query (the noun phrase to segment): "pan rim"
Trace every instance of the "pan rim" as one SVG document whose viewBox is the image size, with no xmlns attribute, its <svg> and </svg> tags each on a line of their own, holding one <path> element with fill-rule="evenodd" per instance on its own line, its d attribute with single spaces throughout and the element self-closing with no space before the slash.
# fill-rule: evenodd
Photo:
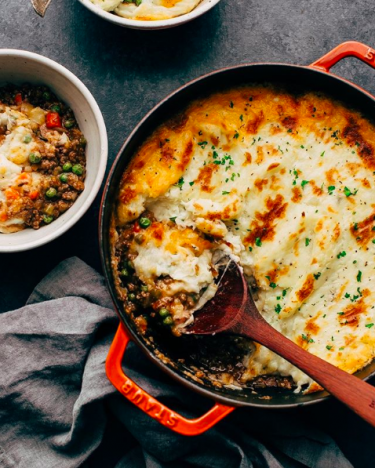
<svg viewBox="0 0 375 468">
<path fill-rule="evenodd" d="M 175 96 L 193 85 L 220 74 L 227 72 L 261 66 L 283 67 L 308 71 L 330 77 L 337 80 L 361 93 L 375 103 L 375 97 L 363 88 L 352 82 L 335 74 L 307 65 L 300 65 L 278 62 L 251 62 L 232 66 L 225 67 L 212 71 L 187 82 L 170 93 L 155 105 L 140 121 L 125 140 L 114 160 L 106 180 L 100 206 L 99 217 L 99 240 L 101 263 L 105 278 L 117 315 L 132 339 L 152 363 L 173 379 L 181 384 L 186 388 L 217 402 L 235 407 L 248 407 L 268 409 L 288 409 L 311 405 L 325 401 L 330 398 L 328 392 L 322 391 L 306 395 L 307 401 L 280 403 L 272 404 L 272 400 L 267 400 L 259 403 L 252 401 L 241 401 L 205 388 L 198 383 L 190 380 L 171 368 L 160 359 L 156 357 L 127 322 L 126 317 L 122 313 L 120 304 L 113 286 L 112 274 L 106 263 L 105 246 L 106 240 L 104 220 L 104 214 L 107 210 L 107 203 L 114 176 L 128 146 L 137 133 L 153 114 Z M 367 381 L 375 375 L 375 370 L 361 380 Z M 364 372 L 366 366 L 355 374 Z M 375 359 L 369 365 L 374 365 Z"/>
</svg>

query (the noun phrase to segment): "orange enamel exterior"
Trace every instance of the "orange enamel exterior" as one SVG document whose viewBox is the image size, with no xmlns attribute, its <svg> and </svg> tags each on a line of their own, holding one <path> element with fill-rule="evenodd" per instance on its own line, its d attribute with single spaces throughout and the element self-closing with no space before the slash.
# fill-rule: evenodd
<svg viewBox="0 0 375 468">
<path fill-rule="evenodd" d="M 228 406 L 218 403 L 215 404 L 213 408 L 204 415 L 196 419 L 188 419 L 171 410 L 150 395 L 138 386 L 134 381 L 127 377 L 122 368 L 122 362 L 127 345 L 131 339 L 129 334 L 125 329 L 123 324 L 120 324 L 109 352 L 106 363 L 106 372 L 109 379 L 119 392 L 123 394 L 126 398 L 151 417 L 170 429 L 180 434 L 188 436 L 194 436 L 204 433 L 233 411 L 235 407 Z M 353 41 L 349 41 L 341 44 L 313 63 L 309 67 L 323 72 L 328 73 L 331 67 L 338 63 L 341 59 L 351 56 L 359 59 L 375 69 L 375 50 L 361 43 Z M 372 96 L 365 91 L 367 95 Z M 363 91 L 361 87 L 357 87 Z"/>
<path fill-rule="evenodd" d="M 173 411 L 154 398 L 141 388 L 132 380 L 126 376 L 122 368 L 122 362 L 125 351 L 130 339 L 123 325 L 120 324 L 110 349 L 106 363 L 106 372 L 109 379 L 116 388 L 121 393 L 143 411 L 165 426 L 180 434 L 188 436 L 198 435 L 205 432 L 234 410 L 235 408 L 216 403 L 213 408 L 204 415 L 196 419 L 188 419 Z"/>
</svg>

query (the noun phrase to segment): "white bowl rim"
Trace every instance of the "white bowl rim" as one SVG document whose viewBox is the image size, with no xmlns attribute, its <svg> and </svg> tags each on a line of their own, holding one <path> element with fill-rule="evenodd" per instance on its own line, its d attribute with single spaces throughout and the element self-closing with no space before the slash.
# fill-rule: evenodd
<svg viewBox="0 0 375 468">
<path fill-rule="evenodd" d="M 210 0 L 204 5 L 198 5 L 190 12 L 173 18 L 162 20 L 152 20 L 148 21 L 142 20 L 134 20 L 125 18 L 106 11 L 93 4 L 90 0 L 79 0 L 81 4 L 82 4 L 94 13 L 106 20 L 118 25 L 135 29 L 151 29 L 149 30 L 167 28 L 183 24 L 204 14 L 221 1 L 219 0 Z"/>
<path fill-rule="evenodd" d="M 57 229 L 44 236 L 39 239 L 17 245 L 0 245 L 0 253 L 20 252 L 33 249 L 50 242 L 63 234 L 67 231 L 84 215 L 91 205 L 100 189 L 106 171 L 108 155 L 108 141 L 106 128 L 103 116 L 96 101 L 91 93 L 81 80 L 66 68 L 53 60 L 36 53 L 17 49 L 0 49 L 0 57 L 4 56 L 29 59 L 42 64 L 54 70 L 69 80 L 82 94 L 92 109 L 99 131 L 99 139 L 101 143 L 99 158 L 99 167 L 93 184 L 87 197 L 82 206 L 73 216 L 69 217 L 65 223 Z"/>
</svg>

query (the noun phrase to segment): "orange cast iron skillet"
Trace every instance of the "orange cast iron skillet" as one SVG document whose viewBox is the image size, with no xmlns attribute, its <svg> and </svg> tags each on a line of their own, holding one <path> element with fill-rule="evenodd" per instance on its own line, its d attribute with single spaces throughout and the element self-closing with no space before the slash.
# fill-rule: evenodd
<svg viewBox="0 0 375 468">
<path fill-rule="evenodd" d="M 242 65 L 216 71 L 188 83 L 167 97 L 148 114 L 133 131 L 121 149 L 113 165 L 108 178 L 102 200 L 100 215 L 100 239 L 102 263 L 108 286 L 121 322 L 109 352 L 106 364 L 107 376 L 119 392 L 145 412 L 165 426 L 183 435 L 198 435 L 208 430 L 237 407 L 246 406 L 269 408 L 286 408 L 309 404 L 321 401 L 329 395 L 325 391 L 306 395 L 283 391 L 275 394 L 271 399 L 264 399 L 267 390 L 258 394 L 215 387 L 197 382 L 187 375 L 177 359 L 170 357 L 171 363 L 164 363 L 156 356 L 155 348 L 138 333 L 133 323 L 123 311 L 122 306 L 116 295 L 111 268 L 109 237 L 110 220 L 121 176 L 137 149 L 159 125 L 173 115 L 179 112 L 193 100 L 217 90 L 248 84 L 267 83 L 282 84 L 290 89 L 299 88 L 324 92 L 365 114 L 369 118 L 375 120 L 375 98 L 360 87 L 329 72 L 330 68 L 342 59 L 349 56 L 356 57 L 375 69 L 375 50 L 363 44 L 351 41 L 343 43 L 309 66 L 267 63 Z M 216 401 L 212 409 L 198 419 L 188 419 L 168 408 L 141 388 L 125 374 L 122 368 L 122 361 L 127 346 L 130 340 L 134 341 L 153 362 L 176 380 L 193 390 Z M 366 379 L 375 374 L 375 361 L 357 374 L 359 378 Z M 163 342 L 156 345 L 162 347 Z"/>
</svg>

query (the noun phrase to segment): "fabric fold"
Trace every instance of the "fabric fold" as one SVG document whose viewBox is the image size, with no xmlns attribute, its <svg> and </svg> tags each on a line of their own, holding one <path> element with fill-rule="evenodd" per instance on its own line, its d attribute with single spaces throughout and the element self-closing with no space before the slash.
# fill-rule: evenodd
<svg viewBox="0 0 375 468">
<path fill-rule="evenodd" d="M 73 468 L 81 466 L 106 468 L 159 467 L 271 468 L 324 467 L 348 468 L 352 466 L 329 436 L 320 432 L 291 414 L 247 409 L 238 410 L 206 434 L 191 438 L 180 436 L 162 426 L 118 394 L 105 375 L 105 360 L 118 323 L 111 300 L 102 277 L 79 259 L 71 258 L 57 266 L 36 288 L 24 308 L 0 314 L 0 468 Z M 195 418 L 207 409 L 211 403 L 167 377 L 147 359 L 135 345 L 130 344 L 124 359 L 125 370 L 141 387 L 176 410 Z M 120 422 L 124 436 L 119 455 L 115 461 L 111 459 L 111 441 L 105 438 L 108 422 L 115 418 Z M 101 452 L 108 453 L 108 458 L 95 464 L 97 449 L 102 443 Z M 284 417 L 288 423 L 279 426 Z"/>
</svg>

